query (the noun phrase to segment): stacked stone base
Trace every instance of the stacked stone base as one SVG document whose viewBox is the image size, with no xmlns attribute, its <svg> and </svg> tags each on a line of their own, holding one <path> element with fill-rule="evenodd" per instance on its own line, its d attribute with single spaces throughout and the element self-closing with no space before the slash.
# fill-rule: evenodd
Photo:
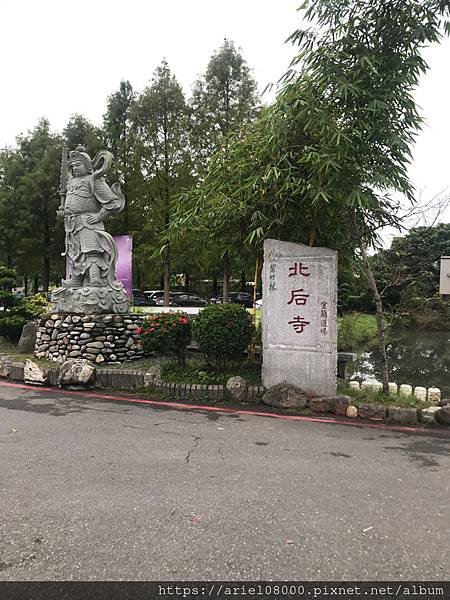
<svg viewBox="0 0 450 600">
<path fill-rule="evenodd" d="M 101 314 L 89 315 L 61 314 L 55 313 L 48 316 L 40 321 L 38 329 L 35 350 L 36 357 L 48 359 L 57 362 L 62 362 L 70 358 L 83 358 L 99 364 L 111 364 L 137 360 L 143 357 L 144 353 L 136 329 L 142 324 L 142 316 L 133 314 Z"/>
</svg>

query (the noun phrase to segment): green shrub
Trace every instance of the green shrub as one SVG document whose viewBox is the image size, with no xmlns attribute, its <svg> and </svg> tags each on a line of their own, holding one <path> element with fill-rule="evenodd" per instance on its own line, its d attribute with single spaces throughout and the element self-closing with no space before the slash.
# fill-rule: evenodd
<svg viewBox="0 0 450 600">
<path fill-rule="evenodd" d="M 363 345 L 371 343 L 375 341 L 377 336 L 376 316 L 362 313 L 350 313 L 338 319 L 338 350 L 351 351 L 357 349 Z"/>
<path fill-rule="evenodd" d="M 28 320 L 19 315 L 13 315 L 7 314 L 4 316 L 0 317 L 0 336 L 5 338 L 11 341 L 16 342 L 20 339 L 23 327 Z"/>
<path fill-rule="evenodd" d="M 0 290 L 0 307 L 2 307 L 5 309 L 9 309 L 17 305 L 20 301 L 13 293 L 5 291 Z"/>
<path fill-rule="evenodd" d="M 185 358 L 187 349 L 192 337 L 191 328 L 191 324 L 186 314 L 178 312 L 179 313 L 168 313 L 151 316 L 143 322 L 142 327 L 137 329 L 137 332 L 140 336 L 143 347 L 146 352 L 154 352 L 176 358 L 181 365 L 185 365 Z"/>
<path fill-rule="evenodd" d="M 215 370 L 220 371 L 232 364 L 242 360 L 243 354 L 252 340 L 255 330 L 249 314 L 243 306 L 235 304 L 222 304 L 205 307 L 197 316 L 193 324 L 193 335 L 208 363 L 212 365 Z"/>
<path fill-rule="evenodd" d="M 49 310 L 50 306 L 49 302 L 44 294 L 37 293 L 32 296 L 28 297 L 24 299 L 21 305 L 24 311 L 30 315 L 30 318 L 37 318 Z"/>
</svg>

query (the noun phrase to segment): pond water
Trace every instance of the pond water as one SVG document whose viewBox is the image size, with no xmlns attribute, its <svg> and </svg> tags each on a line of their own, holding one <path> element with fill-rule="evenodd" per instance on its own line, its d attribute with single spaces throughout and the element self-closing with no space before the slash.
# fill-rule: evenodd
<svg viewBox="0 0 450 600">
<path fill-rule="evenodd" d="M 387 353 L 389 369 L 389 380 L 399 385 L 404 384 L 427 387 L 435 386 L 441 389 L 443 397 L 450 397 L 450 331 L 440 332 L 409 331 L 394 331 L 389 333 L 387 341 Z M 377 348 L 373 348 L 361 350 L 356 361 L 349 369 L 350 378 L 362 380 L 373 379 L 381 380 L 380 356 Z"/>
</svg>

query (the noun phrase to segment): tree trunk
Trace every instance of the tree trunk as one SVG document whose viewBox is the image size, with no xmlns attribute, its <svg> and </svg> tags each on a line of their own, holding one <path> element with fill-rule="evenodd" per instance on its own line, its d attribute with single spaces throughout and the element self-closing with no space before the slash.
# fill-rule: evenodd
<svg viewBox="0 0 450 600">
<path fill-rule="evenodd" d="M 39 278 L 37 275 L 34 277 L 33 284 L 33 289 L 35 294 L 39 292 Z"/>
<path fill-rule="evenodd" d="M 241 273 L 241 292 L 246 292 L 247 285 L 246 278 L 246 274 L 244 270 L 242 270 Z"/>
<path fill-rule="evenodd" d="M 169 306 L 170 302 L 170 289 L 169 285 L 170 271 L 170 264 L 169 257 L 167 254 L 164 264 L 164 274 L 163 278 L 164 288 L 164 306 Z"/>
<path fill-rule="evenodd" d="M 189 294 L 190 282 L 190 278 L 189 273 L 185 272 L 185 293 L 188 294 Z"/>
<path fill-rule="evenodd" d="M 44 251 L 43 274 L 43 286 L 44 292 L 48 292 L 50 284 L 50 243 L 51 237 L 49 212 L 48 201 L 46 197 L 44 201 L 43 223 Z"/>
<path fill-rule="evenodd" d="M 142 281 L 141 271 L 138 265 L 136 265 L 136 270 L 135 268 L 136 274 L 136 284 L 138 289 L 141 289 Z"/>
<path fill-rule="evenodd" d="M 28 278 L 25 274 L 24 279 L 24 296 L 27 296 L 28 294 Z"/>
<path fill-rule="evenodd" d="M 213 297 L 217 297 L 219 292 L 218 289 L 218 280 L 216 275 L 213 275 L 213 289 L 212 291 Z"/>
<path fill-rule="evenodd" d="M 376 315 L 378 339 L 378 345 L 381 358 L 382 376 L 383 392 L 388 395 L 389 392 L 389 384 L 388 386 L 389 376 L 388 365 L 386 352 L 384 319 L 382 302 L 374 276 L 372 271 L 364 242 L 360 236 L 359 244 L 368 280 L 369 286 L 372 292 L 376 309 Z"/>
<path fill-rule="evenodd" d="M 43 272 L 43 288 L 44 292 L 48 292 L 49 291 L 50 281 L 50 258 L 47 252 L 46 253 L 44 257 Z"/>
<path fill-rule="evenodd" d="M 230 262 L 229 255 L 228 251 L 226 251 L 223 258 L 223 303 L 229 303 L 229 280 Z"/>
</svg>

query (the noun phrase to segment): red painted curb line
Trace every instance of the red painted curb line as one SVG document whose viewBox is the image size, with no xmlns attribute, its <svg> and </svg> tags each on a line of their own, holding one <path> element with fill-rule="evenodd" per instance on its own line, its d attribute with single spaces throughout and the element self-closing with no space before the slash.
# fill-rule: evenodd
<svg viewBox="0 0 450 600">
<path fill-rule="evenodd" d="M 80 391 L 60 389 L 56 388 L 0 381 L 0 387 L 8 387 L 24 389 L 30 389 L 83 397 L 113 401 L 160 406 L 184 411 L 197 410 L 266 417 L 274 418 L 283 420 L 311 422 L 359 427 L 404 432 L 428 432 L 428 429 L 416 427 L 406 427 L 377 423 L 357 422 L 346 419 L 312 417 L 255 411 L 213 406 L 188 404 L 143 399 L 125 396 L 117 396 Z"/>
</svg>

